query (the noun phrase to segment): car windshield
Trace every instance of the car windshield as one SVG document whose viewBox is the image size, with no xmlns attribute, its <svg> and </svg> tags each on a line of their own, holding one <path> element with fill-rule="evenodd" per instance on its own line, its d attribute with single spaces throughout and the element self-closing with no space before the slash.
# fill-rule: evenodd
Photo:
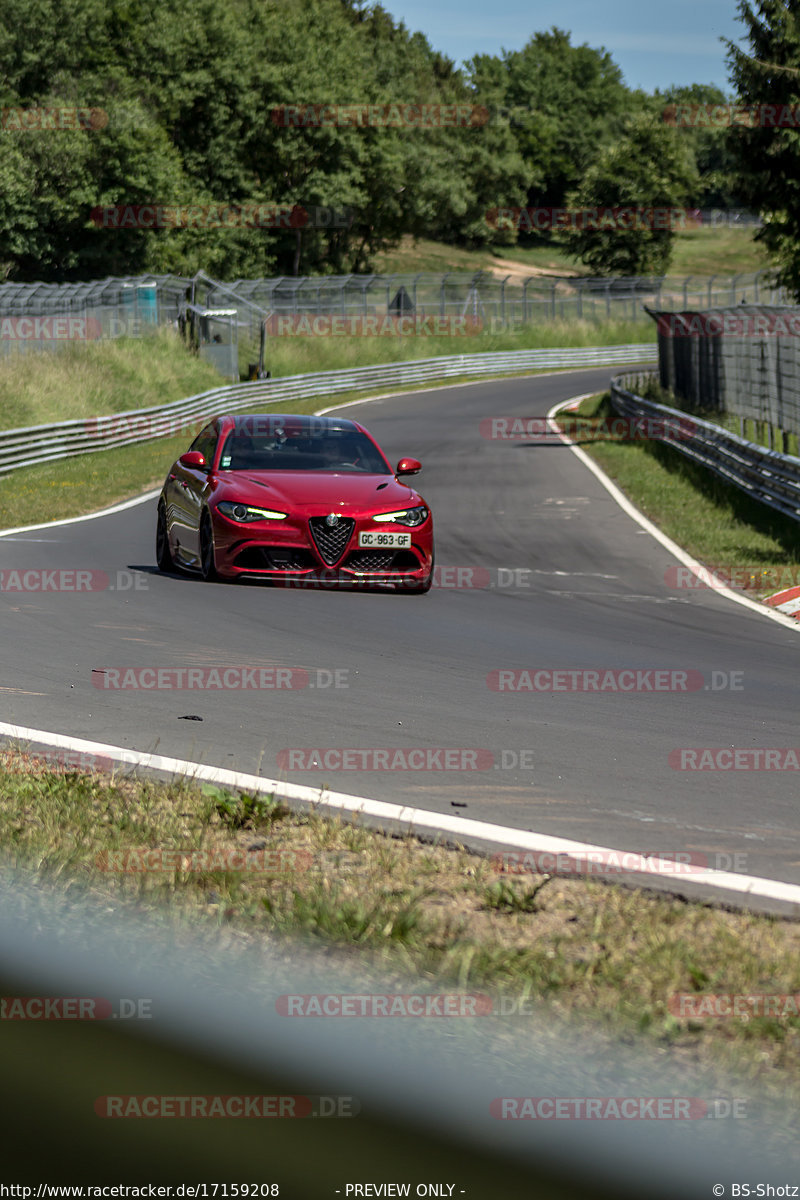
<svg viewBox="0 0 800 1200">
<path fill-rule="evenodd" d="M 296 471 L 343 471 L 386 475 L 390 472 L 386 463 L 371 441 L 357 430 L 339 429 L 326 430 L 299 428 L 292 430 L 279 428 L 266 434 L 253 433 L 235 429 L 226 438 L 219 461 L 219 470 Z"/>
</svg>

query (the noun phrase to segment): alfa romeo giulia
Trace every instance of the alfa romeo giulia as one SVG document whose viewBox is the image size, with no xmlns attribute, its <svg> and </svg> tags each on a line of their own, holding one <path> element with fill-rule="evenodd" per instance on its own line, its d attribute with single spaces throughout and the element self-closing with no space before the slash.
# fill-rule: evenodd
<svg viewBox="0 0 800 1200">
<path fill-rule="evenodd" d="M 374 439 L 360 423 L 338 417 L 268 414 L 264 415 L 222 415 L 211 422 L 171 467 L 158 501 L 156 549 L 159 569 L 166 571 L 181 568 L 200 573 L 205 580 L 261 579 L 317 585 L 390 585 L 413 594 L 429 591 L 433 576 L 434 553 L 432 513 L 423 498 L 399 477 L 417 475 L 422 465 L 414 458 L 401 458 L 394 470 Z"/>
</svg>

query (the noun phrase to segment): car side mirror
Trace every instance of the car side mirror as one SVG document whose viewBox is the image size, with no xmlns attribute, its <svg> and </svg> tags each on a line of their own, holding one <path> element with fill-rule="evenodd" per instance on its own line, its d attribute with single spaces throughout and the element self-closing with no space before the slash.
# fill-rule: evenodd
<svg viewBox="0 0 800 1200">
<path fill-rule="evenodd" d="M 206 464 L 205 458 L 203 454 L 196 451 L 189 451 L 180 456 L 179 463 L 186 468 L 195 469 L 205 468 Z"/>
<path fill-rule="evenodd" d="M 413 475 L 418 473 L 421 469 L 421 463 L 414 458 L 406 457 L 399 460 L 396 470 L 396 475 Z"/>
</svg>

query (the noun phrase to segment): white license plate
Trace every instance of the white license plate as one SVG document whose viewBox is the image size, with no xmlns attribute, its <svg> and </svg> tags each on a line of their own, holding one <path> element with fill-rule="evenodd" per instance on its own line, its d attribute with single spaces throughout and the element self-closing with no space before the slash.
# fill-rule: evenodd
<svg viewBox="0 0 800 1200">
<path fill-rule="evenodd" d="M 411 546 L 411 534 L 392 531 L 364 531 L 359 534 L 359 548 L 406 548 Z"/>
</svg>

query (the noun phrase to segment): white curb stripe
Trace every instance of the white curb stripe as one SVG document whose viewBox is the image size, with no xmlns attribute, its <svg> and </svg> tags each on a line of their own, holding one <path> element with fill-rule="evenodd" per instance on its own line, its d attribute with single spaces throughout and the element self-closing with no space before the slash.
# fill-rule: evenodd
<svg viewBox="0 0 800 1200">
<path fill-rule="evenodd" d="M 142 494 L 135 498 L 92 513 L 70 518 L 57 520 L 39 524 L 34 524 L 0 531 L 0 539 L 21 533 L 75 524 L 115 514 L 156 498 L 160 495 L 160 489 Z"/>
<path fill-rule="evenodd" d="M 24 744 L 34 743 L 105 757 L 118 763 L 209 782 L 253 793 L 264 793 L 356 816 L 360 814 L 406 825 L 410 834 L 421 832 L 448 834 L 457 839 L 479 839 L 502 848 L 582 859 L 590 855 L 625 857 L 624 874 L 633 874 L 662 882 L 679 877 L 680 882 L 698 884 L 743 895 L 786 902 L 800 906 L 800 885 L 713 869 L 693 869 L 687 864 L 678 864 L 679 870 L 667 872 L 652 865 L 656 860 L 631 852 L 566 839 L 362 797 L 289 783 L 202 764 L 8 724 L 0 722 L 0 735 Z M 612 877 L 618 872 L 610 870 L 603 875 Z"/>
<path fill-rule="evenodd" d="M 574 401 L 582 401 L 595 393 L 590 393 L 557 404 L 548 412 L 547 417 L 550 427 L 591 472 L 622 509 L 643 529 L 647 532 L 681 563 L 688 567 L 701 579 L 708 576 L 708 569 L 690 555 L 640 512 L 594 460 L 560 430 L 555 419 L 559 412 Z M 723 585 L 715 584 L 713 589 L 716 593 L 797 633 L 800 629 L 798 622 L 767 606 L 752 600 Z"/>
</svg>

